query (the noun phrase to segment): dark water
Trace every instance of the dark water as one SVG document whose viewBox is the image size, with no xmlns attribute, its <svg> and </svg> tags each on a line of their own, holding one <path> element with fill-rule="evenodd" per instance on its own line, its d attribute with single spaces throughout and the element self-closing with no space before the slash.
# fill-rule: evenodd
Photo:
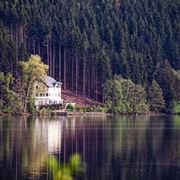
<svg viewBox="0 0 180 180">
<path fill-rule="evenodd" d="M 65 162 L 73 152 L 77 152 L 81 155 L 83 162 L 86 162 L 86 172 L 78 179 L 87 180 L 174 180 L 180 180 L 180 116 L 145 117 L 143 116 L 136 117 L 128 116 L 122 116 L 113 118 L 101 117 L 78 117 L 66 118 L 62 117 L 44 118 L 0 117 L 0 180 L 43 179 L 50 179 L 49 173 L 45 163 L 46 158 L 50 155 L 55 155 L 60 162 Z"/>
</svg>

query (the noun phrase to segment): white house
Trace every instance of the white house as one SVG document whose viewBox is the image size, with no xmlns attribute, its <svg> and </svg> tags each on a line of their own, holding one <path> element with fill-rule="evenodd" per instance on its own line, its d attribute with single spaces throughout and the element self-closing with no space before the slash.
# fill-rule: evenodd
<svg viewBox="0 0 180 180">
<path fill-rule="evenodd" d="M 62 83 L 57 81 L 51 77 L 49 76 L 44 76 L 46 77 L 41 77 L 39 81 L 35 83 L 35 106 L 38 108 L 43 105 L 61 104 L 63 103 L 63 101 L 61 95 L 61 87 Z"/>
</svg>

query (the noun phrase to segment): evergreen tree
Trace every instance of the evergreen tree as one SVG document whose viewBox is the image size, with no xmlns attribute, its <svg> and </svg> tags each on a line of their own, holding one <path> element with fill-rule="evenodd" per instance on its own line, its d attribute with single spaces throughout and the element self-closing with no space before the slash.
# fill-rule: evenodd
<svg viewBox="0 0 180 180">
<path fill-rule="evenodd" d="M 114 113 L 132 113 L 147 112 L 148 110 L 148 106 L 146 102 L 146 96 L 144 88 L 139 85 L 134 84 L 131 80 L 126 80 L 119 76 L 115 76 L 112 80 L 108 80 L 104 85 L 104 97 L 105 101 L 107 104 L 110 111 Z"/>
<path fill-rule="evenodd" d="M 0 72 L 0 112 L 13 113 L 18 113 L 21 107 L 20 99 L 18 98 L 17 93 L 13 90 L 13 86 L 14 80 L 12 76 L 13 75 L 9 73 L 5 74 L 2 72 Z"/>
<path fill-rule="evenodd" d="M 180 19 L 179 4 L 177 0 L 143 0 L 139 1 L 129 0 L 101 0 L 97 1 L 93 0 L 74 0 L 76 1 L 60 0 L 56 1 L 48 0 L 37 1 L 27 0 L 24 1 L 0 0 L 0 71 L 6 72 L 11 72 L 17 76 L 17 69 L 18 61 L 29 56 L 31 54 L 37 54 L 42 57 L 45 63 L 49 65 L 49 75 L 63 82 L 64 88 L 74 90 L 76 94 L 82 94 L 96 99 L 101 101 L 102 93 L 101 85 L 109 78 L 114 76 L 115 74 L 120 75 L 144 86 L 152 81 L 155 75 L 155 69 L 162 59 L 167 59 L 172 68 L 176 70 L 180 70 L 180 48 L 179 23 Z M 173 102 L 173 96 L 165 97 L 166 89 L 162 88 L 167 108 L 171 106 L 168 101 Z M 160 80 L 157 80 L 161 87 Z"/>
<path fill-rule="evenodd" d="M 149 89 L 148 87 L 148 98 L 149 106 L 151 111 L 159 112 L 165 108 L 165 102 L 163 97 L 163 93 L 162 90 L 158 84 L 155 80 L 153 80 L 151 85 Z"/>
<path fill-rule="evenodd" d="M 171 66 L 167 60 L 163 60 L 165 61 L 160 61 L 162 62 L 158 64 L 155 75 L 155 78 L 159 85 L 163 91 L 163 94 L 167 110 L 170 111 L 174 110 L 173 109 L 176 97 L 176 77 L 174 73 L 174 71 L 171 67 Z"/>
</svg>

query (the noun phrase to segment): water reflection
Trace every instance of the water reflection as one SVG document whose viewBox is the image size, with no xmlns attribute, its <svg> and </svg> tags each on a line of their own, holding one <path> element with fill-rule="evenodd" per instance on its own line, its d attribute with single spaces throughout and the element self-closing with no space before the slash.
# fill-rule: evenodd
<svg viewBox="0 0 180 180">
<path fill-rule="evenodd" d="M 58 158 L 59 162 L 66 162 L 71 154 L 75 152 L 80 153 L 83 161 L 86 162 L 87 167 L 86 172 L 80 179 L 87 180 L 117 180 L 121 179 L 125 180 L 154 179 L 161 180 L 172 179 L 180 179 L 180 116 L 164 116 L 160 117 L 154 116 L 150 117 L 142 116 L 137 117 L 129 116 L 122 116 L 120 117 L 76 117 L 66 118 L 62 117 L 44 118 L 0 117 L 0 179 L 4 180 L 11 179 L 50 179 L 46 165 L 46 160 L 49 154 L 53 154 Z"/>
</svg>

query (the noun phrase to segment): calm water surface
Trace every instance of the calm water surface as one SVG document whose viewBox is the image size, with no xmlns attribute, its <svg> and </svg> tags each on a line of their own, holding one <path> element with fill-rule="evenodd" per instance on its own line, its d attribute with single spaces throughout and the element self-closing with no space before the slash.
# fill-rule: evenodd
<svg viewBox="0 0 180 180">
<path fill-rule="evenodd" d="M 136 117 L 130 116 L 121 116 L 117 117 L 74 117 L 68 118 L 62 117 L 44 118 L 0 117 L 0 180 L 6 180 L 51 179 L 45 161 L 49 155 L 55 155 L 59 162 L 66 162 L 72 153 L 77 152 L 81 155 L 83 162 L 86 163 L 86 172 L 77 179 L 83 180 L 169 180 L 180 180 L 180 116 L 147 117 L 143 116 Z"/>
</svg>

